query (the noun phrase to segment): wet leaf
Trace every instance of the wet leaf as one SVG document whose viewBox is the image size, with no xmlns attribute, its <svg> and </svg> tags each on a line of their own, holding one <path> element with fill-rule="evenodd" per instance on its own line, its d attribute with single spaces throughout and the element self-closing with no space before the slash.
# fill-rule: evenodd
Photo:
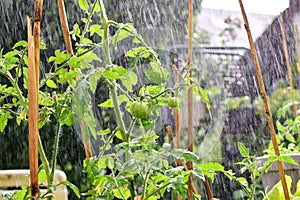
<svg viewBox="0 0 300 200">
<path fill-rule="evenodd" d="M 239 183 L 245 187 L 249 186 L 248 185 L 248 184 L 247 180 L 243 177 L 238 177 L 237 180 Z"/>
<path fill-rule="evenodd" d="M 109 128 L 99 131 L 97 131 L 97 135 L 106 135 L 110 133 L 111 132 Z"/>
<path fill-rule="evenodd" d="M 238 143 L 238 149 L 240 153 L 243 157 L 248 157 L 249 155 L 249 150 L 244 146 L 245 145 L 239 142 Z"/>
<path fill-rule="evenodd" d="M 285 197 L 281 181 L 279 181 L 271 190 L 266 196 L 264 199 L 265 200 L 285 200 Z M 285 176 L 289 194 L 289 196 L 292 196 L 290 191 L 292 180 L 293 179 L 289 176 Z"/>
<path fill-rule="evenodd" d="M 68 186 L 75 194 L 79 199 L 81 195 L 80 196 L 80 191 L 79 190 L 75 185 L 68 181 L 63 181 L 65 182 L 61 182 L 60 184 Z"/>
<path fill-rule="evenodd" d="M 61 64 L 71 57 L 71 56 L 70 54 L 66 54 L 59 51 L 61 50 L 56 50 L 55 53 L 56 58 L 56 62 L 57 64 Z"/>
<path fill-rule="evenodd" d="M 7 124 L 9 118 L 10 119 L 12 118 L 9 112 L 3 112 L 5 113 L 1 113 L 0 116 L 0 132 L 2 132 L 5 128 Z"/>
<path fill-rule="evenodd" d="M 104 33 L 101 25 L 97 24 L 93 24 L 90 28 L 90 36 L 93 36 L 95 32 L 98 36 L 103 37 L 103 33 Z"/>
<path fill-rule="evenodd" d="M 298 164 L 292 157 L 284 155 L 282 155 L 278 157 L 278 160 L 284 162 L 294 165 L 298 165 Z"/>
<path fill-rule="evenodd" d="M 27 42 L 23 40 L 22 40 L 18 42 L 11 48 L 14 49 L 18 47 L 26 47 L 27 46 Z"/>
<path fill-rule="evenodd" d="M 87 11 L 88 11 L 89 7 L 89 5 L 87 1 L 88 0 L 79 0 L 79 5 L 82 10 Z"/>
<path fill-rule="evenodd" d="M 145 69 L 144 72 L 148 79 L 154 83 L 158 85 L 159 85 L 165 82 L 169 75 L 167 71 L 161 67 L 159 63 L 155 62 L 150 62 L 150 65 L 152 69 Z"/>
<path fill-rule="evenodd" d="M 126 76 L 123 76 L 122 75 L 121 80 L 123 84 L 126 88 L 127 90 L 131 92 L 133 91 L 132 88 L 133 86 L 137 84 L 138 78 L 136 74 L 134 72 L 130 71 L 129 72 L 124 75 Z"/>
<path fill-rule="evenodd" d="M 51 88 L 56 89 L 57 87 L 57 86 L 53 80 L 49 79 L 46 81 L 46 85 Z"/>
<path fill-rule="evenodd" d="M 180 159 L 186 161 L 197 161 L 199 158 L 195 153 L 188 151 L 184 149 L 174 149 L 172 152 L 173 155 L 178 159 Z"/>
<path fill-rule="evenodd" d="M 98 105 L 100 107 L 109 108 L 113 108 L 113 104 L 112 99 L 109 99 L 104 102 Z"/>
</svg>

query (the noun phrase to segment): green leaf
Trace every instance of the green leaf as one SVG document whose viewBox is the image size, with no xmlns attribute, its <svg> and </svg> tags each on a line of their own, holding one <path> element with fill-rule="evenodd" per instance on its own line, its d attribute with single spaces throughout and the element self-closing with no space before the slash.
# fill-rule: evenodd
<svg viewBox="0 0 300 200">
<path fill-rule="evenodd" d="M 56 58 L 56 62 L 57 64 L 61 64 L 71 57 L 71 56 L 70 54 L 66 54 L 59 51 L 61 50 L 56 50 L 55 53 Z"/>
<path fill-rule="evenodd" d="M 57 87 L 57 86 L 53 80 L 49 79 L 46 81 L 46 84 L 48 87 L 56 89 Z"/>
<path fill-rule="evenodd" d="M 155 62 L 150 62 L 150 65 L 152 69 L 145 69 L 144 72 L 148 79 L 154 83 L 158 85 L 162 84 L 163 83 L 167 80 L 168 76 L 169 75 L 167 71 L 161 67 L 159 63 Z"/>
<path fill-rule="evenodd" d="M 0 109 L 1 112 L 0 113 L 0 131 L 1 133 L 5 128 L 7 124 L 9 118 L 10 119 L 12 118 L 9 112 L 7 112 L 1 113 L 2 112 L 4 111 Z"/>
<path fill-rule="evenodd" d="M 248 157 L 249 155 L 249 150 L 244 146 L 245 145 L 239 142 L 238 143 L 238 149 L 240 153 L 243 157 Z"/>
<path fill-rule="evenodd" d="M 242 185 L 246 187 L 248 186 L 248 184 L 247 180 L 243 177 L 239 177 L 238 179 L 237 177 L 237 181 Z"/>
<path fill-rule="evenodd" d="M 110 133 L 111 132 L 109 128 L 99 131 L 98 130 L 96 134 L 99 135 L 106 135 Z"/>
<path fill-rule="evenodd" d="M 110 80 L 116 80 L 120 79 L 121 76 L 120 76 L 118 72 L 114 71 L 107 70 L 103 72 L 103 77 Z"/>
<path fill-rule="evenodd" d="M 92 92 L 94 94 L 97 88 L 98 82 L 102 76 L 102 72 L 103 74 L 102 70 L 99 69 L 98 72 L 94 73 L 93 74 L 89 76 L 90 88 L 90 89 Z"/>
<path fill-rule="evenodd" d="M 113 108 L 113 104 L 112 99 L 109 99 L 104 102 L 98 105 L 100 107 L 109 108 Z"/>
<path fill-rule="evenodd" d="M 141 46 L 143 47 L 139 47 L 132 49 L 125 54 L 127 57 L 137 57 L 139 54 L 143 55 L 148 49 L 147 47 Z M 148 56 L 150 55 L 149 53 Z"/>
<path fill-rule="evenodd" d="M 26 47 L 27 46 L 27 42 L 23 40 L 22 40 L 18 42 L 11 48 L 14 49 L 18 47 Z"/>
<path fill-rule="evenodd" d="M 79 199 L 81 195 L 80 196 L 80 191 L 79 190 L 75 185 L 68 181 L 63 181 L 65 182 L 58 183 L 60 184 L 68 186 L 75 194 Z"/>
<path fill-rule="evenodd" d="M 78 38 L 81 32 L 78 24 L 76 22 L 73 27 L 72 36 L 72 38 L 75 42 L 76 40 L 76 36 L 78 36 Z"/>
<path fill-rule="evenodd" d="M 38 175 L 38 180 L 41 181 L 46 181 L 47 180 L 47 176 L 46 175 L 45 170 L 43 170 L 39 172 Z"/>
<path fill-rule="evenodd" d="M 115 44 L 122 40 L 126 39 L 126 38 L 135 34 L 136 32 L 135 28 L 134 28 L 133 24 L 127 23 L 129 24 L 121 24 L 120 27 L 115 34 L 112 41 L 112 44 Z"/>
<path fill-rule="evenodd" d="M 122 185 L 124 186 L 119 186 L 117 189 L 113 189 L 112 191 L 115 197 L 119 199 L 128 199 L 130 196 L 130 190 L 128 189 L 126 185 Z"/>
<path fill-rule="evenodd" d="M 127 73 L 126 74 L 126 75 L 121 77 L 121 80 L 123 84 L 126 88 L 127 90 L 131 92 L 133 91 L 132 87 L 137 84 L 138 78 L 136 74 L 134 72 L 130 71 Z"/>
<path fill-rule="evenodd" d="M 175 149 L 172 151 L 172 155 L 176 157 L 178 159 L 186 161 L 197 161 L 199 158 L 195 153 L 188 151 L 184 149 Z"/>
<path fill-rule="evenodd" d="M 214 172 L 218 171 L 222 171 L 224 170 L 224 166 L 221 165 L 221 164 L 214 162 L 206 162 L 208 163 L 198 164 L 197 163 L 196 167 L 202 169 L 200 170 L 205 170 L 216 171 Z"/>
<path fill-rule="evenodd" d="M 107 160 L 107 166 L 109 169 L 113 169 L 114 167 L 114 158 L 109 156 Z"/>
<path fill-rule="evenodd" d="M 285 200 L 285 197 L 281 181 L 279 181 L 271 190 L 266 196 L 263 200 Z M 292 178 L 291 177 L 286 175 L 285 177 L 287 185 L 289 191 L 287 192 L 289 192 L 289 196 L 293 196 L 292 195 L 290 191 L 292 180 Z"/>
<path fill-rule="evenodd" d="M 79 0 L 79 5 L 82 10 L 87 11 L 88 11 L 89 7 L 89 5 L 87 1 L 88 0 Z"/>
<path fill-rule="evenodd" d="M 70 109 L 63 109 L 61 116 L 60 115 L 59 120 L 61 124 L 61 125 L 65 125 L 70 126 L 74 124 L 75 122 L 74 123 L 73 111 Z"/>
<path fill-rule="evenodd" d="M 95 32 L 98 36 L 103 37 L 103 34 L 104 32 L 101 25 L 97 24 L 93 24 L 90 28 L 90 36 L 93 36 Z"/>
<path fill-rule="evenodd" d="M 287 155 L 282 155 L 278 157 L 278 160 L 284 162 L 294 165 L 298 165 L 298 164 L 294 159 Z"/>
<path fill-rule="evenodd" d="M 296 143 L 296 141 L 292 134 L 287 133 L 285 136 L 286 139 L 291 143 Z"/>
<path fill-rule="evenodd" d="M 173 189 L 175 189 L 176 192 L 185 199 L 187 198 L 187 184 L 182 181 L 179 179 L 180 180 L 176 179 L 171 179 L 171 185 Z"/>
<path fill-rule="evenodd" d="M 49 64 L 50 62 L 54 62 L 56 59 L 56 57 L 52 56 L 48 59 Z"/>
</svg>

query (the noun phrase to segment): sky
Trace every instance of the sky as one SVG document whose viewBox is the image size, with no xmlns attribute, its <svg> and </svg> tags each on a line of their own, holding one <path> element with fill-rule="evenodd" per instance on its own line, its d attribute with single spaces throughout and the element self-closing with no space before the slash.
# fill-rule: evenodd
<svg viewBox="0 0 300 200">
<path fill-rule="evenodd" d="M 247 13 L 257 13 L 261 14 L 278 15 L 289 6 L 289 0 L 243 0 L 244 7 Z M 227 10 L 240 11 L 238 0 L 203 0 L 202 3 L 202 7 L 206 8 L 221 9 Z"/>
</svg>

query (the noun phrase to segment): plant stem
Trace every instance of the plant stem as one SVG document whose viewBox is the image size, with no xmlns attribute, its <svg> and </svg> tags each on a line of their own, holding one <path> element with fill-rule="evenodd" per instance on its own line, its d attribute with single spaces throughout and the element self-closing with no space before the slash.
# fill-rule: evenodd
<svg viewBox="0 0 300 200">
<path fill-rule="evenodd" d="M 111 92 L 112 100 L 116 117 L 117 124 L 120 132 L 121 132 L 122 138 L 124 142 L 128 142 L 128 135 L 126 135 L 126 130 L 123 119 L 122 119 L 120 107 L 119 107 L 117 91 L 115 85 L 117 83 L 113 82 L 112 83 L 109 87 Z M 109 21 L 108 21 L 105 9 L 103 2 L 103 0 L 98 0 L 100 7 L 103 26 L 104 31 L 103 36 L 103 48 L 106 60 L 106 65 L 108 66 L 112 65 L 112 63 L 109 50 L 109 40 L 108 36 L 109 26 Z"/>
<path fill-rule="evenodd" d="M 148 170 L 145 176 L 144 182 L 143 185 L 142 199 L 144 199 L 146 194 L 147 188 L 147 183 L 149 178 L 150 172 L 150 170 Z"/>
<path fill-rule="evenodd" d="M 49 191 L 51 186 L 50 177 L 50 168 L 49 163 L 44 150 L 40 136 L 38 136 L 38 149 L 40 158 L 42 162 L 43 167 L 45 171 L 47 182 L 47 187 Z"/>
<path fill-rule="evenodd" d="M 18 85 L 14 80 L 11 75 L 10 72 L 6 72 L 8 73 L 0 73 L 3 75 L 8 78 L 13 85 L 13 86 L 17 91 L 18 98 L 22 100 L 24 103 L 24 98 L 21 90 Z"/>
<path fill-rule="evenodd" d="M 88 27 L 91 21 L 91 19 L 95 11 L 95 8 L 97 4 L 97 0 L 95 0 L 92 6 L 91 12 L 90 10 L 88 17 L 87 22 L 85 25 L 80 38 L 79 43 L 80 44 L 81 44 L 88 29 Z"/>
<path fill-rule="evenodd" d="M 276 134 L 273 122 L 272 115 L 270 110 L 270 106 L 268 101 L 266 92 L 263 79 L 257 54 L 253 40 L 245 10 L 243 5 L 242 0 L 239 0 L 239 2 L 242 14 L 244 21 L 245 28 L 247 33 L 253 59 L 255 69 L 258 81 L 260 91 L 262 99 L 263 99 L 264 107 L 268 124 L 273 145 L 275 153 L 276 156 L 280 156 L 280 154 L 278 144 L 276 138 Z M 282 185 L 284 190 L 285 200 L 290 200 L 289 195 L 283 166 L 282 161 L 277 161 L 278 168 Z"/>
<path fill-rule="evenodd" d="M 124 122 L 121 115 L 121 111 L 119 106 L 117 93 L 115 88 L 114 86 L 110 86 L 111 96 L 112 94 L 112 100 L 116 117 L 116 119 L 118 126 L 120 133 L 121 131 L 122 138 L 124 142 L 128 142 L 128 135 L 126 134 L 127 132 L 125 128 Z"/>
<path fill-rule="evenodd" d="M 162 189 L 168 186 L 169 185 L 171 184 L 169 183 L 168 183 L 164 185 L 159 188 L 158 188 L 152 192 L 148 195 L 147 196 L 145 199 L 146 200 L 151 197 Z"/>
<path fill-rule="evenodd" d="M 255 175 L 253 171 L 251 173 L 252 185 L 252 189 L 250 199 L 256 199 L 254 198 L 256 187 Z"/>
<path fill-rule="evenodd" d="M 55 137 L 55 141 L 54 146 L 52 158 L 52 165 L 50 177 L 50 182 L 52 183 L 54 179 L 55 170 L 56 168 L 57 158 L 57 154 L 59 146 L 59 140 L 61 127 L 61 123 L 59 122 L 58 121 L 57 125 Z"/>
</svg>

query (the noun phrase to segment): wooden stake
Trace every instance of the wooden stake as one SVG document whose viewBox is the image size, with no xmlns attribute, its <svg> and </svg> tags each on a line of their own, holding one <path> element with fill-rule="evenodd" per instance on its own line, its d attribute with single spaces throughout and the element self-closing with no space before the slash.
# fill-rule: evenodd
<svg viewBox="0 0 300 200">
<path fill-rule="evenodd" d="M 190 83 L 188 91 L 188 151 L 193 152 L 193 107 L 192 109 L 193 103 L 193 83 L 190 79 Z M 190 66 L 192 62 L 192 35 L 193 29 L 192 25 L 193 9 L 193 0 L 189 0 L 189 7 L 188 26 L 188 66 Z M 192 200 L 193 198 L 192 184 L 193 180 L 192 174 L 189 175 L 188 184 L 188 200 Z M 188 169 L 191 170 L 193 169 L 193 163 L 192 161 L 188 161 Z M 189 69 L 189 77 L 191 80 L 192 76 L 192 69 Z"/>
<path fill-rule="evenodd" d="M 173 142 L 173 144 L 175 148 L 179 148 L 175 145 L 177 145 L 176 140 L 175 142 L 174 137 L 171 126 L 166 126 L 166 129 L 168 134 L 170 138 Z M 181 163 L 184 167 L 187 172 L 188 168 L 185 162 L 181 160 L 178 160 L 179 164 L 178 166 L 180 165 L 180 161 Z M 193 182 L 192 183 L 192 189 L 195 194 L 199 194 L 198 193 Z M 178 199 L 182 199 L 183 198 L 179 195 L 178 194 Z"/>
<path fill-rule="evenodd" d="M 38 198 L 39 191 L 38 182 L 38 93 L 37 80 L 35 64 L 35 60 L 34 41 L 32 34 L 32 22 L 30 18 L 27 18 L 28 44 L 28 112 L 29 134 L 28 138 L 29 146 L 29 157 L 30 179 L 30 183 L 31 193 L 33 197 Z"/>
<path fill-rule="evenodd" d="M 83 127 L 83 123 L 84 123 L 82 119 L 80 119 L 79 123 L 80 129 L 82 133 L 82 138 L 84 146 L 86 158 L 91 158 L 93 156 L 92 153 L 91 147 L 90 138 L 86 136 L 86 132 L 85 134 Z"/>
<path fill-rule="evenodd" d="M 297 63 L 297 67 L 298 75 L 300 78 L 300 49 L 299 34 L 298 25 L 295 26 L 296 38 L 296 47 L 298 56 Z"/>
<path fill-rule="evenodd" d="M 58 7 L 60 20 L 62 28 L 62 30 L 66 47 L 66 52 L 71 55 L 73 55 L 73 51 L 71 39 L 69 31 L 68 22 L 64 4 L 64 2 L 63 0 L 59 0 L 57 1 Z M 82 137 L 85 151 L 86 157 L 86 158 L 90 158 L 92 157 L 92 153 L 90 140 L 85 134 L 82 127 L 84 122 L 81 118 L 79 122 L 80 129 L 82 133 Z M 75 69 L 71 66 L 70 65 L 70 70 L 74 70 Z"/>
<path fill-rule="evenodd" d="M 68 22 L 66 13 L 65 9 L 64 2 L 63 0 L 59 0 L 57 1 L 58 5 L 60 20 L 62 28 L 62 30 L 66 47 L 67 53 L 72 55 L 73 53 L 72 45 L 71 40 L 71 38 L 69 32 Z"/>
<path fill-rule="evenodd" d="M 34 18 L 34 27 L 33 34 L 34 42 L 34 46 L 35 56 L 34 54 L 35 60 L 35 66 L 37 79 L 37 87 L 38 85 L 39 78 L 40 64 L 40 23 L 42 15 L 42 12 L 43 0 L 37 0 L 35 1 Z"/>
<path fill-rule="evenodd" d="M 294 91 L 294 87 L 293 82 L 292 72 L 289 59 L 288 48 L 286 40 L 285 32 L 284 27 L 284 21 L 281 13 L 280 15 L 280 24 L 282 35 L 283 44 L 285 57 L 286 59 L 286 63 L 288 71 L 289 82 L 290 86 L 290 91 L 292 92 Z M 297 105 L 295 104 L 293 104 L 294 116 L 297 117 Z M 294 98 L 292 95 L 292 100 L 294 100 Z"/>
<path fill-rule="evenodd" d="M 259 87 L 262 99 L 263 99 L 264 107 L 268 124 L 273 145 L 275 153 L 276 156 L 280 156 L 280 154 L 276 138 L 276 134 L 273 122 L 269 104 L 266 93 L 262 75 L 258 59 L 257 54 L 253 40 L 248 21 L 244 8 L 242 1 L 243 0 L 238 0 L 240 5 L 241 10 L 244 21 L 244 25 L 247 33 L 253 59 L 255 69 L 259 85 Z M 285 200 L 290 200 L 286 182 L 283 165 L 281 161 L 277 161 L 280 177 L 284 192 L 285 198 Z"/>
<path fill-rule="evenodd" d="M 180 113 L 179 109 L 175 108 L 174 107 L 175 119 L 175 126 L 176 142 L 176 146 L 174 143 L 175 148 L 180 148 Z M 175 74 L 175 85 L 179 83 L 179 75 L 180 71 L 179 67 L 177 67 L 174 63 L 173 67 Z M 180 164 L 179 160 L 177 158 L 176 163 L 176 165 L 179 166 Z M 177 93 L 175 97 L 178 98 L 178 94 Z"/>
</svg>

